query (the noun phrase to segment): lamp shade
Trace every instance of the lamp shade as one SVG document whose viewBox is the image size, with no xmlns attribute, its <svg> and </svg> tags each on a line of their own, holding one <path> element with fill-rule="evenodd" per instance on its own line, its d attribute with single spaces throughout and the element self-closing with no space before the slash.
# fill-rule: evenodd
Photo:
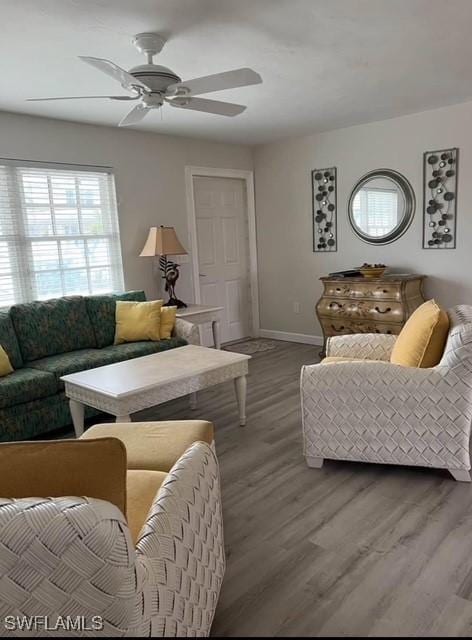
<svg viewBox="0 0 472 640">
<path fill-rule="evenodd" d="M 145 244 L 140 254 L 140 257 L 146 257 L 166 255 L 187 255 L 187 252 L 180 242 L 173 227 L 151 227 Z"/>
</svg>

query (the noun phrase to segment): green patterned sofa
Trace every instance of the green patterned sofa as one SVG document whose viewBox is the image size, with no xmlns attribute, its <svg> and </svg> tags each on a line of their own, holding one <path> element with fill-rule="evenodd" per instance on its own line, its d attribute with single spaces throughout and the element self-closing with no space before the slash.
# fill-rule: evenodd
<svg viewBox="0 0 472 640">
<path fill-rule="evenodd" d="M 131 291 L 123 294 L 92 296 L 73 296 L 38 302 L 19 304 L 0 311 L 0 343 L 7 353 L 15 372 L 0 379 L 0 441 L 23 440 L 71 424 L 68 402 L 64 394 L 64 386 L 60 379 L 64 375 L 133 358 L 184 345 L 188 342 L 198 343 L 198 327 L 178 318 L 173 337 L 159 342 L 142 342 L 114 345 L 116 300 L 145 301 L 144 291 Z M 93 416 L 96 410 L 90 410 L 88 416 Z"/>
</svg>

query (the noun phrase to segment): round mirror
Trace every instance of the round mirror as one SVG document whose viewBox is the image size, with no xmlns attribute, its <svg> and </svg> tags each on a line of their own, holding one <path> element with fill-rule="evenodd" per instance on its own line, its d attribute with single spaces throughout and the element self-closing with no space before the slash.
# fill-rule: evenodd
<svg viewBox="0 0 472 640">
<path fill-rule="evenodd" d="M 371 244 L 387 244 L 399 238 L 408 228 L 412 220 L 415 209 L 415 198 L 413 190 L 407 179 L 397 172 L 389 169 L 380 169 L 368 173 L 360 179 L 351 192 L 348 209 L 349 219 L 354 232 L 364 241 Z"/>
</svg>

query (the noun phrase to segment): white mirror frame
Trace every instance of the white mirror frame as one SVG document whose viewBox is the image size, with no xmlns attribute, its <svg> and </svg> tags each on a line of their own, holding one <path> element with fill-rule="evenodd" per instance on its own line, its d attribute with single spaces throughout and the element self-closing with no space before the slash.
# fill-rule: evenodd
<svg viewBox="0 0 472 640">
<path fill-rule="evenodd" d="M 416 198 L 412 187 L 409 181 L 400 173 L 391 169 L 376 169 L 366 174 L 358 180 L 351 192 L 348 205 L 348 215 L 350 224 L 353 231 L 361 240 L 369 244 L 378 245 L 384 245 L 393 242 L 402 236 L 408 229 L 413 219 L 416 206 Z M 353 212 L 353 201 L 358 191 L 366 184 L 376 178 L 381 178 L 388 179 L 395 183 L 401 191 L 404 197 L 405 203 L 405 209 L 401 221 L 389 234 L 379 237 L 370 236 L 363 233 L 355 223 Z"/>
</svg>

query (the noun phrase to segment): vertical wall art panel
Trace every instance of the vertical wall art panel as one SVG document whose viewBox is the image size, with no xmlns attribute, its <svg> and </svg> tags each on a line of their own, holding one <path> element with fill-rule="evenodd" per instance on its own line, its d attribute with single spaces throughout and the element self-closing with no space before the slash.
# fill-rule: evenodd
<svg viewBox="0 0 472 640">
<path fill-rule="evenodd" d="M 450 149 L 428 152 L 424 153 L 424 184 L 423 249 L 456 249 L 457 186 L 459 151 L 457 147 Z"/>
<path fill-rule="evenodd" d="M 313 216 L 313 251 L 318 252 L 333 252 L 337 251 L 337 200 L 336 167 L 324 169 L 316 169 L 312 171 Z"/>
</svg>

